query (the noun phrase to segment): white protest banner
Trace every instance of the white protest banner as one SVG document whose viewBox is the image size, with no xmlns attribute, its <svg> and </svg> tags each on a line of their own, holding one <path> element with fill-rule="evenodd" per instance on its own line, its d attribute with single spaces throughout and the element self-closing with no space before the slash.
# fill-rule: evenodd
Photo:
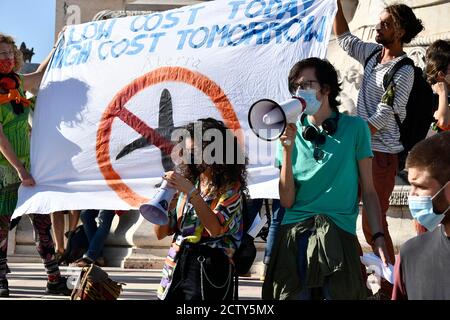
<svg viewBox="0 0 450 320">
<path fill-rule="evenodd" d="M 336 0 L 228 0 L 209 2 L 158 13 L 92 22 L 68 27 L 52 59 L 41 86 L 34 115 L 31 145 L 31 172 L 37 183 L 35 187 L 20 187 L 18 204 L 14 216 L 30 213 L 45 213 L 68 209 L 134 209 L 153 196 L 164 171 L 170 168 L 170 136 L 174 128 L 200 118 L 211 117 L 223 120 L 225 124 L 236 132 L 239 139 L 245 146 L 249 162 L 249 189 L 252 197 L 278 198 L 278 170 L 274 168 L 275 141 L 270 143 L 260 140 L 248 129 L 248 111 L 252 103 L 262 98 L 268 98 L 280 102 L 290 97 L 287 80 L 289 70 L 297 61 L 312 56 L 324 58 L 336 9 Z"/>
</svg>

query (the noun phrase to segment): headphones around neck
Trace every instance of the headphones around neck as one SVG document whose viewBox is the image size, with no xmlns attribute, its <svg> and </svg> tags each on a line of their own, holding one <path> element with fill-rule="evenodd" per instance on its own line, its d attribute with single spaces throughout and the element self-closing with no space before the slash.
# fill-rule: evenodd
<svg viewBox="0 0 450 320">
<path fill-rule="evenodd" d="M 321 145 L 325 143 L 326 139 L 326 134 L 330 135 L 331 136 L 337 131 L 337 127 L 339 118 L 339 112 L 336 112 L 336 116 L 326 119 L 322 124 L 323 130 L 327 133 L 319 132 L 315 126 L 309 125 L 304 125 L 304 121 L 307 116 L 305 113 L 302 114 L 301 119 L 301 123 L 303 127 L 302 131 L 302 135 L 305 140 L 313 142 L 317 145 Z"/>
</svg>

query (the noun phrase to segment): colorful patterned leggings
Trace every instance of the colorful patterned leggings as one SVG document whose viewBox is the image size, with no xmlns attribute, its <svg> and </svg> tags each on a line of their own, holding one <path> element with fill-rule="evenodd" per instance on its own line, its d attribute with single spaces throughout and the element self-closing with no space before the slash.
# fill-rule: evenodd
<svg viewBox="0 0 450 320">
<path fill-rule="evenodd" d="M 60 276 L 60 272 L 58 264 L 55 258 L 55 248 L 51 233 L 51 222 L 50 215 L 46 214 L 28 214 L 34 228 L 34 237 L 37 249 L 38 252 L 44 264 L 49 281 L 53 282 L 58 280 Z M 10 215 L 6 216 L 0 216 L 0 279 L 5 277 L 10 271 L 7 264 L 7 257 L 8 235 L 11 217 Z"/>
</svg>

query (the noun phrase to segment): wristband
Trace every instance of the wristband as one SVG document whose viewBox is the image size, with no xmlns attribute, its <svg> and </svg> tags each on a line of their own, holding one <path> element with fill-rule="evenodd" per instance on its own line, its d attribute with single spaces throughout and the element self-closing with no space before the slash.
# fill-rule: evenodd
<svg viewBox="0 0 450 320">
<path fill-rule="evenodd" d="M 377 238 L 382 237 L 384 237 L 384 233 L 380 232 L 378 232 L 373 235 L 372 236 L 372 241 L 374 242 Z"/>
</svg>

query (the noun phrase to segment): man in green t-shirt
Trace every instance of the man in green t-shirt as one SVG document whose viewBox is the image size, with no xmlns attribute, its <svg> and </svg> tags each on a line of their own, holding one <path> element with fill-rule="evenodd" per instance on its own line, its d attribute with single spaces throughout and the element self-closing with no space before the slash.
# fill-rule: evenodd
<svg viewBox="0 0 450 320">
<path fill-rule="evenodd" d="M 372 180 L 372 156 L 369 127 L 361 118 L 339 113 L 337 97 L 340 91 L 337 74 L 333 66 L 325 60 L 317 58 L 309 58 L 296 63 L 289 73 L 289 88 L 292 94 L 304 98 L 309 106 L 296 124 L 290 123 L 281 137 L 277 150 L 276 162 L 281 171 L 279 189 L 281 205 L 286 208 L 281 234 L 278 238 L 274 249 L 277 253 L 271 262 L 263 289 L 263 298 L 288 299 L 359 299 L 367 297 L 367 289 L 363 280 L 359 258 L 361 249 L 356 234 L 356 222 L 358 214 L 358 180 L 361 186 L 363 203 L 367 211 L 375 243 L 376 252 L 385 264 L 389 262 L 381 226 L 381 213 L 376 192 Z"/>
</svg>

